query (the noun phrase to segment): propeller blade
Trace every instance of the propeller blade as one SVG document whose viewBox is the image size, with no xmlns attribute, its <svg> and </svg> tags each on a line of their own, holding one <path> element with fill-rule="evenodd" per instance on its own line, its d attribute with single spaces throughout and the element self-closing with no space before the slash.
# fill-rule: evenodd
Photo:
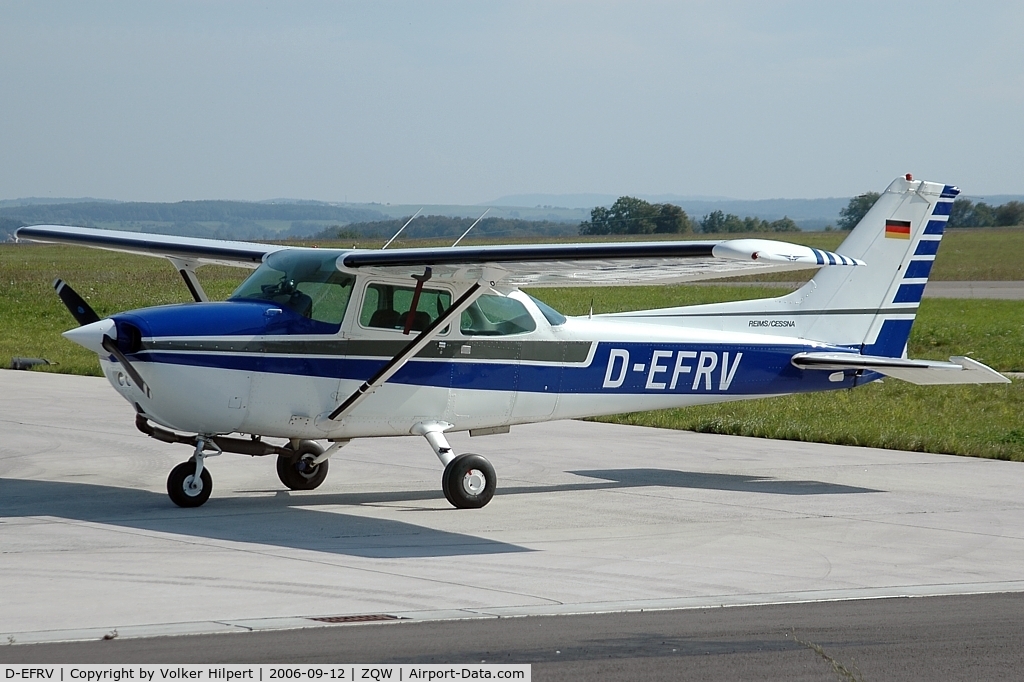
<svg viewBox="0 0 1024 682">
<path fill-rule="evenodd" d="M 104 334 L 102 343 L 102 347 L 116 357 L 132 380 L 140 389 L 144 391 L 147 397 L 151 397 L 150 389 L 146 383 L 121 350 L 118 348 L 116 340 Z"/>
<path fill-rule="evenodd" d="M 98 321 L 100 318 L 84 299 L 73 290 L 70 285 L 58 278 L 54 281 L 53 285 L 58 296 L 78 323 L 82 326 Z"/>
</svg>

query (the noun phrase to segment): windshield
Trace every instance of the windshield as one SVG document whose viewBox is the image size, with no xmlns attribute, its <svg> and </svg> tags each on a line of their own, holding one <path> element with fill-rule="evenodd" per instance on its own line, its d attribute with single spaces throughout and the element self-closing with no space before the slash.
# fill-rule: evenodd
<svg viewBox="0 0 1024 682">
<path fill-rule="evenodd" d="M 249 300 L 271 302 L 309 319 L 333 325 L 335 331 L 339 328 L 345 314 L 355 280 L 353 276 L 339 272 L 336 265 L 338 253 L 288 249 L 270 254 L 262 265 L 236 289 L 228 300 Z"/>
<path fill-rule="evenodd" d="M 532 296 L 529 297 L 539 309 L 548 322 L 553 326 L 558 326 L 563 324 L 567 321 L 565 316 L 547 304 Z"/>
</svg>

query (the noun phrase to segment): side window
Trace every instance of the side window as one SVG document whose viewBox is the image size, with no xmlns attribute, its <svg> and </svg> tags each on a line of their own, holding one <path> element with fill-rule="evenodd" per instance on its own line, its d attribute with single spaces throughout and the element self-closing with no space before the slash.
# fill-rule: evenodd
<svg viewBox="0 0 1024 682">
<path fill-rule="evenodd" d="M 468 336 L 479 335 L 507 335 L 531 332 L 536 329 L 536 324 L 524 305 L 516 299 L 493 295 L 483 295 L 462 314 L 460 326 L 461 333 Z"/>
<path fill-rule="evenodd" d="M 415 289 L 411 287 L 396 286 L 380 283 L 372 283 L 367 287 L 364 297 L 359 322 L 363 327 L 404 330 L 411 319 L 410 331 L 422 331 L 441 315 L 451 304 L 451 294 L 446 291 L 427 289 L 422 290 L 415 310 L 411 310 Z"/>
</svg>

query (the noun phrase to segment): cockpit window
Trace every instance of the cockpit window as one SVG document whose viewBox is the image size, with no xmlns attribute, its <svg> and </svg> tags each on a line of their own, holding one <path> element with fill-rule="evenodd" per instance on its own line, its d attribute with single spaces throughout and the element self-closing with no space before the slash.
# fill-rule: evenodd
<svg viewBox="0 0 1024 682">
<path fill-rule="evenodd" d="M 334 326 L 333 331 L 337 331 L 344 317 L 356 278 L 338 271 L 336 266 L 337 254 L 292 250 L 284 250 L 270 254 L 262 265 L 238 287 L 228 300 L 250 300 L 271 302 L 306 318 Z"/>
<path fill-rule="evenodd" d="M 540 311 L 548 322 L 553 326 L 559 326 L 565 323 L 567 319 L 565 316 L 556 310 L 533 296 L 530 296 L 530 298 Z"/>
<path fill-rule="evenodd" d="M 460 331 L 465 335 L 507 335 L 531 332 L 536 329 L 536 323 L 524 305 L 516 299 L 503 296 L 483 295 L 461 314 Z"/>
</svg>

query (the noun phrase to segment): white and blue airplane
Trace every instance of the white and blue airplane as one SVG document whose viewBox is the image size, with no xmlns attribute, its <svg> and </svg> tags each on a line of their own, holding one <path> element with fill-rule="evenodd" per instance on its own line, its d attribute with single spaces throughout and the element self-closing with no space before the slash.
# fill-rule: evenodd
<svg viewBox="0 0 1024 682">
<path fill-rule="evenodd" d="M 19 228 L 18 240 L 71 244 L 166 257 L 182 275 L 196 302 L 126 311 L 102 320 L 60 279 L 54 286 L 80 325 L 63 336 L 97 353 L 108 382 L 137 409 L 137 428 L 156 439 L 193 446 L 193 457 L 172 469 L 166 485 L 171 499 L 183 508 L 203 505 L 213 490 L 206 458 L 226 452 L 277 456 L 278 477 L 290 490 L 313 490 L 325 480 L 330 457 L 353 438 L 415 434 L 425 438 L 444 467 L 441 489 L 457 508 L 483 508 L 495 493 L 496 475 L 489 461 L 478 454 L 454 454 L 445 433 L 468 430 L 471 436 L 504 433 L 517 424 L 849 388 L 888 376 L 919 384 L 1008 382 L 1001 374 L 965 356 L 942 362 L 907 359 L 906 343 L 958 188 L 906 178 L 896 179 L 835 252 L 764 239 L 353 250 L 302 248 L 45 225 Z M 521 290 L 555 286 L 653 285 L 818 267 L 812 280 L 793 292 L 775 298 L 569 318 Z M 256 269 L 225 302 L 209 302 L 194 271 L 211 262 Z"/>
</svg>

